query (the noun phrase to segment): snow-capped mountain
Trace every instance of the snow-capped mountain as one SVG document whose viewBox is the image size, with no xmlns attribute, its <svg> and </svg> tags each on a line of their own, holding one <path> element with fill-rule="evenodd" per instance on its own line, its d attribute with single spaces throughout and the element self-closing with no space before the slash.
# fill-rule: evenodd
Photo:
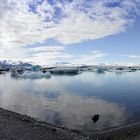
<svg viewBox="0 0 140 140">
<path fill-rule="evenodd" d="M 0 67 L 3 68 L 10 68 L 14 66 L 26 67 L 30 67 L 34 65 L 31 63 L 20 61 L 4 60 L 1 60 L 0 63 Z"/>
</svg>

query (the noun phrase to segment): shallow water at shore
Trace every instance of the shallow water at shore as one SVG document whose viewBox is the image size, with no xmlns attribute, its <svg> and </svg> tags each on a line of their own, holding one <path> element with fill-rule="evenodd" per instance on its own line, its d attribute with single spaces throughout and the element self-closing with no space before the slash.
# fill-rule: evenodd
<svg viewBox="0 0 140 140">
<path fill-rule="evenodd" d="M 0 106 L 6 109 L 8 109 L 22 114 L 26 114 L 44 121 L 46 121 L 59 126 L 63 126 L 76 129 L 88 131 L 99 130 L 106 129 L 106 128 L 119 126 L 138 121 L 140 120 L 140 110 L 139 112 L 140 104 L 140 72 L 138 71 L 136 72 L 127 72 L 121 73 L 107 72 L 103 74 L 99 74 L 92 72 L 84 72 L 78 75 L 72 76 L 58 76 L 53 76 L 49 79 L 17 79 L 11 78 L 9 73 L 4 75 L 0 75 Z M 92 120 L 92 117 L 96 114 L 100 115 L 99 119 L 95 124 Z"/>
</svg>

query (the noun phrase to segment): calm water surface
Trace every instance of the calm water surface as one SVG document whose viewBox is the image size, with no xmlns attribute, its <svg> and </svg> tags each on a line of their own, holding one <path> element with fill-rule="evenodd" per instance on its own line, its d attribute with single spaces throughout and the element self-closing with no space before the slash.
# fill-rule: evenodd
<svg viewBox="0 0 140 140">
<path fill-rule="evenodd" d="M 103 74 L 99 74 L 92 72 L 84 72 L 78 75 L 72 76 L 53 76 L 49 79 L 17 79 L 11 78 L 9 73 L 4 75 L 0 75 L 0 107 L 14 111 L 22 114 L 26 114 L 44 121 L 46 121 L 59 126 L 63 126 L 88 131 L 99 130 L 106 129 L 106 128 L 119 126 L 138 121 L 140 121 L 140 71 L 135 72 L 127 72 L 123 73 L 107 72 Z M 97 123 L 93 123 L 92 119 L 91 119 L 94 114 L 99 114 L 100 117 Z"/>
</svg>

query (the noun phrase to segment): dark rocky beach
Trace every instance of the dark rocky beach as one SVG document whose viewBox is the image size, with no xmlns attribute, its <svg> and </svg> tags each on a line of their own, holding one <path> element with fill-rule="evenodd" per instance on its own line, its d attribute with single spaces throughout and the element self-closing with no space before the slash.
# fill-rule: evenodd
<svg viewBox="0 0 140 140">
<path fill-rule="evenodd" d="M 17 113 L 0 108 L 0 140 L 139 140 L 140 138 L 140 123 L 133 124 L 126 126 L 125 126 L 118 128 L 96 132 L 89 133 L 81 132 L 77 130 L 73 130 L 71 129 L 58 127 L 45 122 L 40 121 L 36 121 L 38 120 L 32 118 L 25 115 L 21 115 Z"/>
<path fill-rule="evenodd" d="M 11 111 L 5 110 L 1 108 L 0 109 L 0 140 L 86 140 L 87 138 L 87 136 L 81 135 L 83 134 L 75 130 L 71 130 L 63 128 L 60 128 L 49 124 L 45 122 L 38 121 L 32 118 L 25 115 L 21 115 L 17 113 L 15 113 Z"/>
</svg>

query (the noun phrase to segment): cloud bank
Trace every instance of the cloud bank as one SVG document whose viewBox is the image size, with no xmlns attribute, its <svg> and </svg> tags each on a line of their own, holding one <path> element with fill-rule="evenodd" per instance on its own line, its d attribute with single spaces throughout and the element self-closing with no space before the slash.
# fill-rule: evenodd
<svg viewBox="0 0 140 140">
<path fill-rule="evenodd" d="M 44 48 L 41 46 L 38 53 L 36 48 L 31 50 L 30 48 L 23 48 L 23 46 L 26 46 L 52 38 L 56 40 L 64 46 L 75 43 L 79 43 L 87 40 L 91 40 L 100 39 L 107 36 L 116 34 L 125 31 L 128 26 L 131 26 L 134 20 L 134 15 L 138 14 L 139 12 L 140 1 L 138 0 L 91 0 L 90 1 L 84 0 L 26 0 L 22 1 L 16 0 L 1 0 L 0 3 L 0 58 L 9 58 L 20 59 L 29 58 L 32 60 L 44 60 L 49 61 L 49 57 L 51 59 L 64 56 L 71 57 L 70 54 L 63 53 L 62 56 L 60 50 L 57 50 L 47 58 L 48 54 L 47 49 L 43 54 L 39 51 Z"/>
</svg>

